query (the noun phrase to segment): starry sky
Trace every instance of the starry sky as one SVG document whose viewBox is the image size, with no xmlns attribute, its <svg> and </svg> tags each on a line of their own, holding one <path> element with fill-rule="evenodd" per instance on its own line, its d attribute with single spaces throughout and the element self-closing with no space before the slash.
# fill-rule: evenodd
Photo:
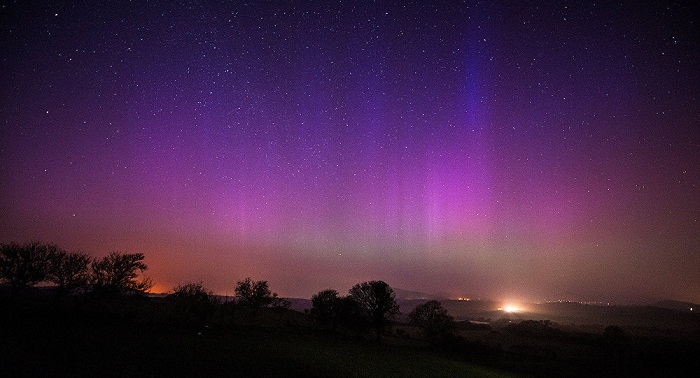
<svg viewBox="0 0 700 378">
<path fill-rule="evenodd" d="M 282 296 L 307 297 L 327 287 L 344 292 L 356 282 L 380 278 L 396 288 L 492 299 L 629 301 L 663 298 L 700 302 L 700 32 L 697 1 L 611 2 L 571 1 L 439 2 L 299 1 L 8 1 L 0 9 L 0 242 L 41 240 L 100 257 L 112 251 L 144 253 L 158 292 L 180 283 L 199 282 L 221 294 L 231 293 L 237 279 L 264 279 Z"/>
</svg>

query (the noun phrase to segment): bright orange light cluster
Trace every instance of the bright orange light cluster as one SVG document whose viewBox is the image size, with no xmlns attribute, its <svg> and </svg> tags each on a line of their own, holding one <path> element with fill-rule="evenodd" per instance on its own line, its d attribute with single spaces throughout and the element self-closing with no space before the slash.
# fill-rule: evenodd
<svg viewBox="0 0 700 378">
<path fill-rule="evenodd" d="M 507 305 L 503 307 L 503 311 L 510 313 L 517 312 L 521 311 L 520 310 L 520 308 L 514 305 Z"/>
</svg>

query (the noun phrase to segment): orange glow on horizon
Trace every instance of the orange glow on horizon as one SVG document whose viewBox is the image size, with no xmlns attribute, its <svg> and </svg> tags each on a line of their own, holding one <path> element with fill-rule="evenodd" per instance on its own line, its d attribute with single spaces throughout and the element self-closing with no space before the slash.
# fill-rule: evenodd
<svg viewBox="0 0 700 378">
<path fill-rule="evenodd" d="M 508 313 L 517 312 L 521 310 L 516 306 L 512 305 L 507 305 L 502 309 L 506 312 L 510 312 Z"/>
<path fill-rule="evenodd" d="M 518 305 L 516 305 L 511 303 L 507 303 L 502 305 L 503 306 L 498 308 L 499 311 L 503 311 L 507 313 L 513 313 L 522 312 L 524 309 Z"/>
<path fill-rule="evenodd" d="M 159 294 L 168 293 L 171 289 L 166 287 L 162 284 L 154 283 L 154 285 L 146 292 L 153 294 Z"/>
</svg>

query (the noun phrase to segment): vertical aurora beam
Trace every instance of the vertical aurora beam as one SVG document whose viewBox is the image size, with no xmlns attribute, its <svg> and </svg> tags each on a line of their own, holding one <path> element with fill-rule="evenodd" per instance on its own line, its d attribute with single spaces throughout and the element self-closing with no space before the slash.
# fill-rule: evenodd
<svg viewBox="0 0 700 378">
<path fill-rule="evenodd" d="M 466 30 L 459 44 L 459 85 L 453 113 L 455 131 L 450 130 L 444 134 L 453 135 L 440 157 L 434 158 L 427 186 L 426 220 L 430 238 L 457 237 L 482 235 L 490 229 L 493 196 L 492 175 L 492 152 L 489 144 L 491 127 L 489 113 L 489 63 L 490 34 L 486 31 L 489 26 L 488 17 L 482 4 L 469 9 L 469 17 L 464 21 Z"/>
</svg>

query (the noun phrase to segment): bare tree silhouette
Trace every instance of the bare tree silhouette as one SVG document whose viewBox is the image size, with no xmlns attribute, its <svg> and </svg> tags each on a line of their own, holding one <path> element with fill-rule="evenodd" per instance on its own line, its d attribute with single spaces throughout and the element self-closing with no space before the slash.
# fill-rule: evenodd
<svg viewBox="0 0 700 378">
<path fill-rule="evenodd" d="M 175 292 L 167 297 L 172 301 L 175 314 L 179 321 L 185 323 L 203 324 L 212 316 L 220 302 L 213 293 L 205 289 L 202 283 L 187 283 L 189 284 L 178 285 L 172 290 Z"/>
<path fill-rule="evenodd" d="M 56 245 L 43 244 L 36 242 L 22 245 L 12 242 L 12 243 L 0 245 L 0 279 L 11 287 L 11 296 L 14 297 L 19 291 L 45 280 L 50 271 L 51 265 L 51 261 L 53 257 L 62 252 Z"/>
<path fill-rule="evenodd" d="M 422 329 L 430 342 L 435 343 L 447 337 L 455 327 L 455 322 L 453 317 L 448 314 L 446 309 L 442 307 L 441 301 L 431 300 L 418 306 L 413 310 L 409 314 L 410 323 Z"/>
<path fill-rule="evenodd" d="M 235 294 L 238 298 L 238 303 L 243 305 L 252 310 L 256 310 L 262 307 L 270 307 L 285 308 L 289 307 L 290 303 L 278 297 L 278 294 L 271 292 L 267 281 L 254 281 L 249 278 L 247 278 L 242 281 L 237 282 L 235 289 Z"/>
<path fill-rule="evenodd" d="M 50 270 L 46 277 L 47 281 L 57 284 L 58 294 L 68 294 L 73 291 L 87 286 L 90 279 L 90 274 L 89 265 L 91 261 L 90 257 L 81 253 L 68 253 L 64 251 L 60 251 L 52 257 L 51 262 Z"/>
<path fill-rule="evenodd" d="M 318 325 L 319 325 L 331 332 L 335 331 L 337 327 L 339 319 L 341 304 L 341 299 L 338 295 L 338 291 L 331 289 L 326 289 L 314 294 L 311 299 L 312 303 L 311 314 Z"/>
<path fill-rule="evenodd" d="M 141 293 L 146 291 L 152 287 L 152 281 L 148 278 L 137 280 L 139 273 L 142 273 L 149 268 L 143 261 L 145 257 L 142 253 L 124 254 L 117 252 L 113 252 L 99 260 L 93 261 L 91 265 L 92 272 L 91 279 L 91 283 L 96 292 L 109 295 Z"/>
<path fill-rule="evenodd" d="M 358 303 L 364 314 L 374 327 L 376 333 L 377 339 L 381 338 L 385 331 L 391 324 L 394 317 L 399 311 L 395 298 L 395 294 L 389 285 L 382 281 L 370 281 L 357 284 L 349 290 L 350 298 Z"/>
</svg>

